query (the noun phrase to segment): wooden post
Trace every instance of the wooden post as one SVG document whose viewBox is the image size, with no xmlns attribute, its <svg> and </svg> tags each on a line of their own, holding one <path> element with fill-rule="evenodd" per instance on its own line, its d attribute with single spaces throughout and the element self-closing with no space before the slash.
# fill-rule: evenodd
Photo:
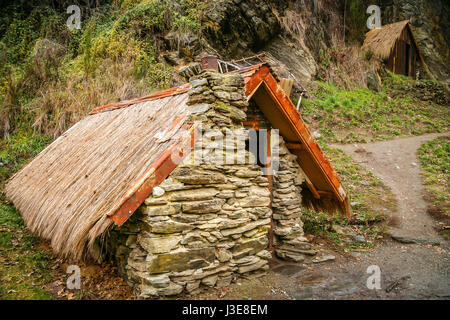
<svg viewBox="0 0 450 320">
<path fill-rule="evenodd" d="M 266 173 L 268 180 L 269 185 L 268 187 L 270 194 L 270 202 L 269 207 L 272 211 L 273 189 L 273 172 L 271 154 L 271 143 L 270 145 L 271 134 L 270 129 L 267 129 L 266 140 L 266 162 L 267 162 L 265 166 Z M 269 241 L 269 248 L 268 246 L 269 251 L 272 251 L 273 247 L 273 230 L 274 228 L 273 215 L 272 213 L 270 224 L 270 228 L 268 233 Z"/>
</svg>

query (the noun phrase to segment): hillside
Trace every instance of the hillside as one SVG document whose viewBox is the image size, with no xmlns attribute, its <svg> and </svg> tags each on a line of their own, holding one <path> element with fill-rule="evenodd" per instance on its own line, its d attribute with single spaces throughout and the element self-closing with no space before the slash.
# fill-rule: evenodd
<svg viewBox="0 0 450 320">
<path fill-rule="evenodd" d="M 0 274 L 7 285 L 0 289 L 0 298 L 15 299 L 61 299 L 133 298 L 129 288 L 123 282 L 115 292 L 107 293 L 98 287 L 114 288 L 117 274 L 114 266 L 104 265 L 105 275 L 99 280 L 94 277 L 99 267 L 94 267 L 86 291 L 75 297 L 57 285 L 66 276 L 57 267 L 63 262 L 53 255 L 47 243 L 27 230 L 17 210 L 6 200 L 2 190 L 7 180 L 43 149 L 97 106 L 138 97 L 185 83 L 190 79 L 185 71 L 199 63 L 203 54 L 214 54 L 227 61 L 263 53 L 279 77 L 296 79 L 291 99 L 296 106 L 302 85 L 307 91 L 299 110 L 311 130 L 327 154 L 351 194 L 356 223 L 350 227 L 343 219 L 305 213 L 304 224 L 312 238 L 345 252 L 357 250 L 366 251 L 374 248 L 378 240 L 385 236 L 385 225 L 376 224 L 386 219 L 386 212 L 396 211 L 398 204 L 390 187 L 370 170 L 336 148 L 336 144 L 372 143 L 427 134 L 448 132 L 450 128 L 449 88 L 450 82 L 449 29 L 450 11 L 447 1 L 379 0 L 375 1 L 357 0 L 249 0 L 98 0 L 94 1 L 42 0 L 7 1 L 0 14 Z M 365 10 L 370 3 L 382 7 L 382 24 L 409 19 L 429 72 L 421 69 L 417 79 L 391 73 L 374 54 L 360 50 L 367 28 Z M 443 138 L 422 146 L 419 157 L 428 167 L 423 170 L 429 196 L 448 215 L 448 182 L 445 178 L 448 168 L 444 150 L 448 152 L 448 141 Z M 81 28 L 72 30 L 67 27 L 67 7 L 74 4 L 81 8 Z M 340 225 L 354 229 L 369 241 L 357 243 L 337 231 Z M 437 161 L 433 156 L 434 149 L 440 151 Z"/>
</svg>

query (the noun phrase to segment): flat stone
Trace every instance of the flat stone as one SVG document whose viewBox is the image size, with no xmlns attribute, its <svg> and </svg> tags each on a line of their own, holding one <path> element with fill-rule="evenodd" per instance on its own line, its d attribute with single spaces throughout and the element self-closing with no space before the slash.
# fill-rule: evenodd
<svg viewBox="0 0 450 320">
<path fill-rule="evenodd" d="M 143 272 L 147 270 L 147 262 L 143 259 L 130 259 L 130 257 L 127 261 L 127 266 L 139 271 Z"/>
<path fill-rule="evenodd" d="M 172 282 L 170 285 L 164 288 L 162 288 L 158 289 L 158 295 L 167 296 L 171 296 L 179 294 L 183 291 L 183 286 L 180 285 Z"/>
<path fill-rule="evenodd" d="M 215 90 L 214 95 L 220 99 L 227 100 L 231 99 L 230 98 L 230 93 L 225 91 L 216 91 Z"/>
<path fill-rule="evenodd" d="M 184 236 L 181 242 L 181 244 L 185 245 L 190 243 L 197 242 L 205 242 L 205 240 L 204 238 L 199 231 L 192 231 L 194 232 L 190 232 L 185 235 Z"/>
<path fill-rule="evenodd" d="M 186 291 L 189 293 L 191 293 L 194 292 L 197 288 L 198 290 L 201 280 L 196 280 L 194 281 L 188 282 L 186 285 Z"/>
<path fill-rule="evenodd" d="M 183 236 L 170 236 L 154 238 L 150 238 L 143 233 L 138 236 L 138 242 L 144 250 L 150 253 L 154 254 L 161 253 L 165 253 L 177 247 L 181 240 Z"/>
<path fill-rule="evenodd" d="M 158 205 L 152 206 L 142 206 L 140 210 L 144 215 L 153 216 L 167 216 L 176 214 L 181 212 L 181 205 L 177 204 L 173 204 L 169 205 L 164 205 L 156 206 Z"/>
<path fill-rule="evenodd" d="M 246 232 L 245 231 L 243 235 L 248 238 L 250 238 L 257 234 L 259 232 L 257 228 L 254 229 Z"/>
<path fill-rule="evenodd" d="M 207 85 L 207 79 L 203 78 L 201 79 L 199 79 L 191 80 L 190 83 L 193 89 L 194 88 L 201 86 Z"/>
<path fill-rule="evenodd" d="M 256 255 L 261 258 L 268 260 L 272 258 L 272 254 L 268 251 L 267 250 L 263 250 L 259 252 Z"/>
<path fill-rule="evenodd" d="M 262 259 L 259 260 L 259 261 L 253 264 L 249 265 L 245 265 L 238 268 L 238 273 L 243 274 L 241 273 L 246 273 L 248 272 L 257 270 L 262 268 L 267 265 L 267 261 Z"/>
<path fill-rule="evenodd" d="M 272 211 L 270 208 L 266 207 L 257 207 L 253 208 L 248 208 L 246 209 L 247 211 L 256 215 L 260 218 L 267 218 L 271 216 L 272 215 Z"/>
<path fill-rule="evenodd" d="M 171 192 L 168 196 L 169 200 L 174 201 L 189 201 L 204 200 L 211 199 L 219 193 L 219 191 L 214 188 L 200 188 L 198 189 L 194 189 L 177 191 Z"/>
<path fill-rule="evenodd" d="M 160 185 L 160 187 L 161 187 L 167 192 L 181 190 L 185 189 L 185 185 L 182 183 L 172 183 L 168 184 Z"/>
<path fill-rule="evenodd" d="M 255 186 L 251 186 L 249 189 L 249 194 L 254 196 L 265 197 L 270 197 L 270 191 L 268 188 Z"/>
<path fill-rule="evenodd" d="M 207 277 L 206 277 L 201 280 L 201 283 L 207 286 L 212 287 L 215 285 L 218 279 L 218 275 L 212 275 Z"/>
<path fill-rule="evenodd" d="M 256 256 L 252 255 L 251 256 L 247 256 L 239 259 L 234 261 L 236 262 L 234 263 L 241 265 L 248 265 L 256 263 L 261 260 L 260 259 L 260 258 Z"/>
<path fill-rule="evenodd" d="M 420 238 L 413 237 L 401 235 L 390 233 L 392 239 L 405 244 L 424 244 L 439 245 L 441 244 L 439 240 Z"/>
<path fill-rule="evenodd" d="M 211 200 L 199 201 L 183 203 L 182 206 L 182 211 L 186 213 L 214 213 L 220 211 L 222 206 L 225 202 L 225 200 L 223 199 L 214 199 L 216 200 Z"/>
<path fill-rule="evenodd" d="M 311 244 L 305 241 L 301 241 L 297 239 L 299 238 L 296 238 L 292 240 L 283 240 L 283 243 L 290 245 L 301 250 L 309 250 L 312 248 Z"/>
<path fill-rule="evenodd" d="M 145 205 L 151 206 L 156 205 L 163 205 L 168 203 L 168 201 L 166 199 L 162 198 L 157 198 L 149 197 L 144 201 Z"/>
<path fill-rule="evenodd" d="M 335 256 L 330 254 L 327 254 L 316 258 L 312 260 L 315 263 L 319 263 L 329 261 L 335 260 Z"/>
<path fill-rule="evenodd" d="M 187 115 L 194 115 L 203 114 L 207 112 L 211 107 L 211 105 L 207 103 L 197 103 L 199 104 L 194 104 L 189 106 L 187 109 Z"/>
<path fill-rule="evenodd" d="M 263 236 L 255 239 L 247 239 L 247 238 L 240 240 L 240 242 L 236 244 L 232 247 L 231 252 L 233 253 L 233 257 L 237 258 L 237 259 L 243 256 L 250 254 L 255 254 L 260 251 L 266 249 L 268 245 L 268 241 L 267 234 Z"/>
<path fill-rule="evenodd" d="M 225 229 L 235 228 L 240 226 L 248 222 L 249 221 L 248 218 L 243 218 L 245 219 L 222 219 L 217 225 L 218 229 L 220 230 Z"/>
<path fill-rule="evenodd" d="M 204 172 L 196 168 L 189 168 L 183 167 L 185 168 L 181 168 L 174 174 L 179 181 L 188 184 L 192 184 L 196 185 L 201 184 L 225 184 L 227 181 L 226 176 L 220 173 L 213 174 Z"/>
<path fill-rule="evenodd" d="M 215 253 L 218 260 L 223 263 L 228 261 L 233 257 L 230 251 L 227 250 L 222 248 L 223 249 L 217 249 Z"/>
<path fill-rule="evenodd" d="M 296 262 L 300 262 L 304 261 L 305 258 L 303 254 L 296 252 L 291 251 L 287 251 L 276 249 L 275 252 L 278 257 L 284 260 L 286 260 Z"/>
<path fill-rule="evenodd" d="M 150 231 L 154 233 L 160 233 L 164 234 L 182 232 L 180 231 L 189 230 L 193 228 L 194 227 L 190 224 L 183 223 L 172 221 L 174 220 L 167 220 L 169 221 L 164 221 L 156 223 L 150 225 Z"/>
<path fill-rule="evenodd" d="M 292 232 L 292 228 L 290 227 L 275 227 L 274 229 L 274 233 L 279 236 L 285 236 Z"/>
<path fill-rule="evenodd" d="M 290 251 L 300 253 L 306 255 L 308 255 L 313 256 L 317 254 L 317 251 L 312 249 L 308 250 L 306 250 L 300 249 L 294 246 L 284 244 L 278 248 L 283 251 Z"/>
<path fill-rule="evenodd" d="M 268 207 L 270 204 L 270 197 L 250 196 L 238 200 L 240 204 L 243 208 L 252 207 Z"/>
<path fill-rule="evenodd" d="M 153 197 L 157 198 L 162 196 L 163 194 L 164 196 L 165 191 L 164 189 L 158 186 L 156 186 L 155 188 L 154 186 L 152 193 Z"/>
<path fill-rule="evenodd" d="M 180 248 L 169 253 L 154 255 L 149 255 L 147 258 L 147 270 L 154 274 L 169 272 L 178 272 L 190 269 L 196 269 L 207 266 L 208 264 L 213 262 L 215 258 L 215 253 L 213 248 L 190 249 Z"/>
<path fill-rule="evenodd" d="M 216 287 L 219 288 L 228 287 L 230 285 L 233 278 L 232 274 L 227 276 L 223 276 L 225 277 L 220 276 L 216 283 Z"/>
<path fill-rule="evenodd" d="M 161 274 L 163 275 L 158 275 L 154 276 L 150 275 L 146 276 L 143 280 L 147 283 L 151 284 L 153 287 L 158 288 L 163 288 L 168 287 L 170 283 L 170 278 L 165 274 Z"/>
<path fill-rule="evenodd" d="M 235 228 L 229 229 L 221 230 L 221 232 L 224 237 L 229 236 L 235 234 L 241 234 L 245 232 L 253 229 L 259 226 L 267 224 L 270 224 L 270 218 L 266 218 L 268 219 L 263 219 L 255 221 L 253 221 L 243 226 Z"/>
<path fill-rule="evenodd" d="M 259 171 L 252 170 L 246 169 L 240 169 L 234 174 L 238 177 L 243 178 L 252 178 L 257 177 L 263 174 Z"/>
</svg>

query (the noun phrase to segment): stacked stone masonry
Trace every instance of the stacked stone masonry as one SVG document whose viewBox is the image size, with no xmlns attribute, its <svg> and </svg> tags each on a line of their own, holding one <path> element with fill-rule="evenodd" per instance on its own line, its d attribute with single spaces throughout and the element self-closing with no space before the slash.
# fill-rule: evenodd
<svg viewBox="0 0 450 320">
<path fill-rule="evenodd" d="M 273 216 L 275 242 L 281 247 L 275 251 L 279 257 L 297 261 L 301 260 L 302 253 L 291 249 L 310 250 L 303 233 L 300 206 L 301 202 L 300 187 L 301 182 L 295 157 L 284 147 L 284 142 L 280 138 L 280 167 L 274 178 L 272 212 L 268 178 L 264 176 L 260 167 L 255 164 L 254 156 L 243 148 L 247 136 L 243 128 L 248 104 L 244 91 L 244 80 L 240 74 L 221 74 L 208 70 L 191 79 L 192 88 L 189 93 L 187 122 L 201 122 L 201 135 L 192 151 L 161 185 L 154 188 L 153 193 L 133 216 L 121 227 L 112 231 L 107 243 L 109 252 L 118 263 L 119 269 L 140 299 L 185 293 L 194 294 L 207 287 L 225 287 L 240 277 L 252 277 L 264 275 L 269 268 L 268 261 L 272 256 L 268 249 L 268 237 Z M 212 130 L 226 136 L 226 141 L 207 135 Z M 222 142 L 226 148 L 216 148 Z"/>
</svg>

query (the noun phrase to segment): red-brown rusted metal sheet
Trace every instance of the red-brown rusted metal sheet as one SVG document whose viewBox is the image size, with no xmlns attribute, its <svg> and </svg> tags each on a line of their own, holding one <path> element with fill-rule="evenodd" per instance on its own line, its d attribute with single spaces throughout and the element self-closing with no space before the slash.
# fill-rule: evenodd
<svg viewBox="0 0 450 320">
<path fill-rule="evenodd" d="M 130 196 L 128 192 L 124 192 L 125 200 L 123 197 L 118 201 L 123 203 L 117 211 L 108 215 L 120 227 L 142 204 L 150 195 L 155 187 L 162 183 L 177 166 L 189 153 L 193 147 L 198 135 L 197 134 L 197 126 L 193 124 L 188 134 L 184 136 L 170 148 L 163 152 L 159 157 L 146 171 L 143 175 L 145 177 L 149 172 L 150 174 L 135 192 Z M 141 177 L 136 180 L 136 183 L 140 183 Z M 183 128 L 187 128 L 186 124 Z"/>
<path fill-rule="evenodd" d="M 191 87 L 189 83 L 183 85 L 165 90 L 160 91 L 138 98 L 130 100 L 126 100 L 122 101 L 101 106 L 94 109 L 89 114 L 94 114 L 126 107 L 142 102 L 155 100 L 179 94 L 186 93 Z"/>
<path fill-rule="evenodd" d="M 336 172 L 307 127 L 300 114 L 291 101 L 278 84 L 269 67 L 265 63 L 237 71 L 244 76 L 245 81 L 247 98 L 250 100 L 260 88 L 261 85 L 275 103 L 277 109 L 272 109 L 266 110 L 266 116 L 270 122 L 272 116 L 276 113 L 285 119 L 285 125 L 295 132 L 296 140 L 291 142 L 299 142 L 303 147 L 301 153 L 297 154 L 299 162 L 301 165 L 304 160 L 313 162 L 314 166 L 305 171 L 312 184 L 311 190 L 316 197 L 319 196 L 321 191 L 328 192 L 332 192 L 337 200 L 343 204 L 342 207 L 347 215 L 350 216 L 351 210 L 348 204 L 348 196 Z M 322 186 L 328 187 L 327 190 L 321 190 L 314 185 L 319 181 L 321 181 Z M 322 183 L 326 180 L 326 184 Z"/>
</svg>

